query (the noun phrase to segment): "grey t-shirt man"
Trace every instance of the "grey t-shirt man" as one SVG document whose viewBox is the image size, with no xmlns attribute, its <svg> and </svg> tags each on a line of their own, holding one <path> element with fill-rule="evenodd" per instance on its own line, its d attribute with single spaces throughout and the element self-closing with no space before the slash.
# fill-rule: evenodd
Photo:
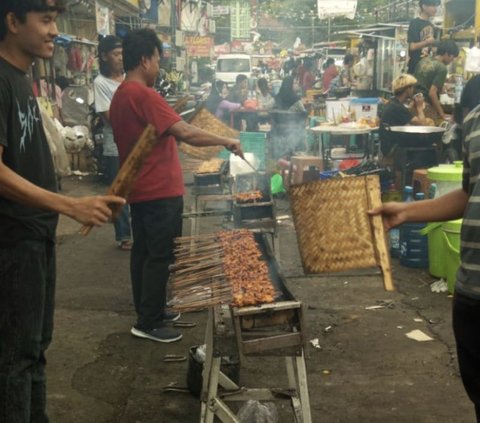
<svg viewBox="0 0 480 423">
<path fill-rule="evenodd" d="M 115 92 L 121 83 L 117 81 L 99 74 L 95 79 L 94 82 L 95 109 L 97 113 L 107 112 L 109 110 L 111 101 Z M 105 119 L 103 119 L 104 123 L 103 132 L 103 156 L 118 156 L 118 150 L 114 140 L 113 131 L 109 122 Z"/>
</svg>

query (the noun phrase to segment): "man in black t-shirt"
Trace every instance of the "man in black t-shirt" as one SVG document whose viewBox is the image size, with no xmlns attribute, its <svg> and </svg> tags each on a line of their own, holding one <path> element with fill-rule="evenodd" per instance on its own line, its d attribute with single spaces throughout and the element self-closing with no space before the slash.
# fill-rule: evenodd
<svg viewBox="0 0 480 423">
<path fill-rule="evenodd" d="M 414 87 L 417 81 L 412 75 L 406 74 L 402 74 L 392 82 L 392 88 L 394 96 L 385 107 L 381 117 L 379 134 L 380 136 L 381 150 L 384 157 L 390 155 L 394 150 L 395 142 L 395 138 L 386 128 L 386 126 L 423 125 L 427 123 L 423 110 L 424 108 L 424 100 L 422 95 L 418 95 L 414 96 L 414 109 L 417 115 L 413 115 L 405 105 L 406 101 L 412 98 L 414 91 Z"/>
<path fill-rule="evenodd" d="M 51 59 L 54 49 L 54 39 L 58 34 L 55 19 L 63 9 L 61 0 L 0 0 L 0 423 L 48 422 L 46 411 L 45 352 L 52 338 L 55 283 L 55 233 L 59 212 L 84 224 L 100 225 L 108 221 L 111 214 L 108 204 L 124 204 L 124 199 L 114 196 L 71 198 L 58 194 L 53 163 L 38 108 L 27 73 L 35 57 Z"/>
<path fill-rule="evenodd" d="M 419 0 L 420 12 L 419 16 L 411 21 L 408 29 L 407 40 L 409 47 L 409 59 L 407 72 L 410 74 L 414 74 L 417 65 L 421 58 L 428 55 L 431 47 L 435 41 L 434 27 L 429 20 L 436 15 L 439 4 L 439 0 Z"/>
</svg>

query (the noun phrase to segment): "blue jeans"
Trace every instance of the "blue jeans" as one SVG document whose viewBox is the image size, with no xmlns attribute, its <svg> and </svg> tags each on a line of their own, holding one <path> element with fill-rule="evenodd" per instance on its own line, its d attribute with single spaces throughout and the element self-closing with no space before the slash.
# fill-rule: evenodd
<svg viewBox="0 0 480 423">
<path fill-rule="evenodd" d="M 163 319 L 167 298 L 167 284 L 169 276 L 169 266 L 174 260 L 174 238 L 181 236 L 182 226 L 183 198 L 177 197 L 131 204 L 132 226 L 134 241 L 131 256 L 130 268 L 134 303 L 137 316 L 137 328 L 146 330 L 158 328 L 163 325 Z"/>
<path fill-rule="evenodd" d="M 56 272 L 55 267 L 55 244 L 50 241 L 25 241 L 10 245 L 0 245 L 0 423 L 47 423 L 46 404 L 45 352 L 52 339 Z"/>
<path fill-rule="evenodd" d="M 130 218 L 129 208 L 128 205 L 125 205 L 120 212 L 116 220 L 114 221 L 115 239 L 118 242 L 126 241 L 131 239 Z M 105 179 L 108 184 L 112 183 L 118 173 L 119 169 L 119 156 L 104 156 L 105 175 Z"/>
</svg>

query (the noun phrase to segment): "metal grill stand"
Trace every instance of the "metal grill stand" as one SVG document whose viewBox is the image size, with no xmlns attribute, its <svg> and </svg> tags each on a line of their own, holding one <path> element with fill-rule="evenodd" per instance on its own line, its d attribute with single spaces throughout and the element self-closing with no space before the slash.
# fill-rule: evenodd
<svg viewBox="0 0 480 423">
<path fill-rule="evenodd" d="M 206 333 L 206 358 L 203 371 L 203 384 L 201 398 L 201 423 L 213 423 L 215 416 L 225 423 L 239 423 L 238 419 L 228 406 L 226 402 L 252 400 L 267 401 L 287 400 L 291 402 L 295 423 L 312 423 L 311 419 L 304 351 L 304 341 L 302 333 L 303 321 L 302 309 L 300 301 L 280 301 L 280 302 L 254 307 L 233 308 L 229 310 L 228 306 L 217 306 L 209 309 Z M 240 355 L 247 356 L 281 356 L 285 358 L 288 381 L 288 386 L 284 388 L 244 388 L 235 383 L 220 370 L 222 357 Z"/>
</svg>

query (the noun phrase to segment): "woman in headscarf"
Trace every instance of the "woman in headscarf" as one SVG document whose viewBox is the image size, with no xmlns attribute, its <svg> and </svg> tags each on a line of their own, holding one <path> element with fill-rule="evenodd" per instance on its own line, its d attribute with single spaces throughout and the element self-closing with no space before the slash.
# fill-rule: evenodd
<svg viewBox="0 0 480 423">
<path fill-rule="evenodd" d="M 288 76 L 283 79 L 282 84 L 278 93 L 275 98 L 276 104 L 276 109 L 296 112 L 304 112 L 305 108 L 299 97 L 294 90 L 294 79 L 292 76 Z"/>
<path fill-rule="evenodd" d="M 226 83 L 217 79 L 213 85 L 209 96 L 205 101 L 204 105 L 210 112 L 223 121 L 228 124 L 230 123 L 230 112 L 239 109 L 241 106 L 241 104 L 228 101 L 226 98 L 228 94 L 228 89 Z"/>
</svg>

